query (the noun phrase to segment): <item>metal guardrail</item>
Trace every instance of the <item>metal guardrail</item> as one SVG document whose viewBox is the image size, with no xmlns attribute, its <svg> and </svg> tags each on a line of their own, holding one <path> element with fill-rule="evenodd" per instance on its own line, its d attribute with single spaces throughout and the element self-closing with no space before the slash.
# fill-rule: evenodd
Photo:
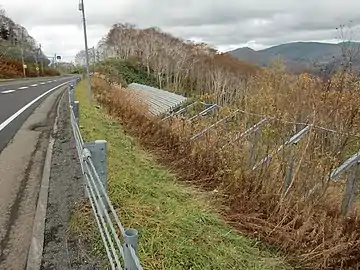
<svg viewBox="0 0 360 270">
<path fill-rule="evenodd" d="M 138 232 L 134 229 L 125 229 L 121 223 L 107 193 L 107 142 L 104 140 L 99 140 L 92 142 L 84 142 L 79 127 L 79 102 L 75 100 L 74 91 L 74 87 L 80 80 L 76 80 L 70 85 L 68 90 L 69 98 L 71 124 L 76 144 L 76 148 L 84 178 L 85 184 L 85 192 L 86 196 L 89 200 L 99 231 L 102 240 L 104 245 L 111 269 L 143 270 L 138 257 Z M 123 238 L 123 243 L 119 240 L 118 230 Z M 122 261 L 124 264 L 124 269 L 122 266 Z"/>
</svg>

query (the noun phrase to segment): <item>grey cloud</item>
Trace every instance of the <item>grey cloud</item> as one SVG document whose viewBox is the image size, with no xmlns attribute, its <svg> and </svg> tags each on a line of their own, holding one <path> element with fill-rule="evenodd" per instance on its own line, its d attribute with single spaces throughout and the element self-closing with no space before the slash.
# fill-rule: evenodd
<svg viewBox="0 0 360 270">
<path fill-rule="evenodd" d="M 212 45 L 221 47 L 252 42 L 261 46 L 267 46 L 286 42 L 302 40 L 325 40 L 334 39 L 337 34 L 334 28 L 353 19 L 353 26 L 360 26 L 360 18 L 357 13 L 360 8 L 360 0 L 301 0 L 240 0 L 183 0 L 179 1 L 159 0 L 124 0 L 120 1 L 108 0 L 85 0 L 88 25 L 92 36 L 91 40 L 99 40 L 114 23 L 123 22 L 129 22 L 141 27 L 157 26 L 177 36 L 187 39 L 193 38 L 198 40 L 202 40 Z M 73 47 L 79 47 L 82 43 L 81 14 L 77 9 L 78 1 L 72 0 L 51 1 L 47 0 L 15 0 L 2 0 L 3 4 L 13 18 L 30 29 L 42 27 L 48 31 L 47 35 L 37 35 L 47 39 L 60 40 L 64 34 L 51 36 L 51 26 L 74 26 L 78 29 L 65 36 L 68 42 L 73 41 Z M 68 35 L 75 35 L 71 39 Z M 69 50 L 74 50 L 69 46 Z"/>
</svg>

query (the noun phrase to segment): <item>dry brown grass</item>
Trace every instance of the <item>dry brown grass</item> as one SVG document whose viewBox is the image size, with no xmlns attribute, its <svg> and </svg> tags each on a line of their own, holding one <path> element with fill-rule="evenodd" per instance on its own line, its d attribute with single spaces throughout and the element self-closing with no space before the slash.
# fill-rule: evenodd
<svg viewBox="0 0 360 270">
<path fill-rule="evenodd" d="M 347 218 L 340 217 L 339 210 L 344 186 L 341 178 L 338 183 L 328 181 L 328 173 L 351 154 L 359 149 L 359 117 L 358 106 L 360 99 L 358 92 L 359 84 L 352 78 L 342 81 L 342 85 L 338 85 L 335 78 L 331 87 L 324 91 L 316 79 L 307 76 L 293 77 L 275 70 L 266 70 L 261 76 L 254 78 L 247 84 L 246 95 L 238 99 L 237 105 L 247 113 L 240 113 L 229 122 L 210 131 L 200 140 L 190 141 L 189 138 L 210 124 L 235 110 L 231 108 L 222 108 L 216 116 L 199 119 L 191 124 L 179 117 L 162 123 L 156 117 L 147 117 L 143 113 L 146 109 L 128 91 L 112 87 L 100 79 L 94 79 L 94 87 L 97 99 L 113 115 L 117 117 L 127 131 L 138 138 L 147 148 L 155 150 L 162 161 L 178 172 L 180 178 L 209 190 L 217 190 L 223 197 L 223 213 L 228 222 L 241 231 L 260 238 L 279 247 L 285 253 L 289 254 L 290 261 L 306 269 L 358 269 L 360 265 L 360 224 L 357 205 Z M 273 116 L 277 119 L 262 129 L 255 143 L 255 160 L 260 160 L 269 150 L 283 143 L 283 138 L 293 133 L 293 122 L 305 122 L 318 126 L 322 126 L 339 131 L 338 133 L 312 128 L 309 133 L 295 148 L 295 170 L 289 190 L 284 191 L 283 181 L 288 161 L 286 153 L 282 152 L 274 157 L 268 166 L 253 171 L 249 169 L 249 143 L 253 139 L 242 140 L 221 149 L 235 134 L 258 122 L 261 118 L 250 113 Z M 303 198 L 317 184 L 321 184 L 310 197 Z"/>
</svg>

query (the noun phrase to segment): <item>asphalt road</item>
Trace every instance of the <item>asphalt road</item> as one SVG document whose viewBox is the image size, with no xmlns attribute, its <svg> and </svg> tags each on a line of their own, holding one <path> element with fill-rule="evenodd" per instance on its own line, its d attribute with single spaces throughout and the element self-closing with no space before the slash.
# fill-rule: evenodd
<svg viewBox="0 0 360 270">
<path fill-rule="evenodd" d="M 66 100 L 66 95 L 62 95 L 66 84 L 74 79 L 74 76 L 65 76 L 63 77 L 41 78 L 0 82 L 0 269 L 25 269 L 29 248 L 32 241 L 32 234 L 34 227 L 34 217 L 37 210 L 37 201 L 42 180 L 46 174 L 43 170 L 48 159 L 47 154 L 50 135 L 53 131 L 53 126 L 57 113 L 57 104 L 61 97 Z"/>
<path fill-rule="evenodd" d="M 48 173 L 48 170 L 42 171 L 49 162 L 47 151 L 49 147 L 49 141 L 53 128 L 57 113 L 57 103 L 66 88 L 64 85 L 46 96 L 46 97 L 17 130 L 11 141 L 0 153 L 0 269 L 25 269 L 29 248 L 32 241 L 32 233 L 35 227 L 34 217 L 37 210 L 37 200 L 39 196 L 40 186 Z M 9 125 L 14 122 L 9 120 L 17 120 L 32 109 L 28 104 L 19 109 L 23 114 L 18 111 L 9 118 L 0 124 L 2 131 L 7 133 Z M 34 100 L 39 99 L 38 97 L 29 102 L 32 104 Z"/>
<path fill-rule="evenodd" d="M 53 77 L 18 80 L 0 82 L 0 153 L 10 141 L 20 127 L 33 111 L 41 102 L 47 96 L 52 92 L 51 90 L 64 83 L 69 81 L 75 77 L 72 76 L 66 76 L 62 77 Z"/>
</svg>

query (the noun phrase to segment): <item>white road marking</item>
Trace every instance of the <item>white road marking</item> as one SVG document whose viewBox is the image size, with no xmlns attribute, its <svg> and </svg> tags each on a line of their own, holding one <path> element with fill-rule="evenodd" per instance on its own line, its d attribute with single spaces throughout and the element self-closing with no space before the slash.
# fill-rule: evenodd
<svg viewBox="0 0 360 270">
<path fill-rule="evenodd" d="M 42 85 L 43 85 L 46 83 L 44 82 L 39 83 Z"/>
<path fill-rule="evenodd" d="M 38 84 L 35 84 L 31 85 L 31 87 L 35 87 L 39 85 Z"/>
<path fill-rule="evenodd" d="M 6 90 L 4 91 L 0 92 L 3 94 L 5 94 L 14 92 L 17 90 Z"/>
<path fill-rule="evenodd" d="M 19 90 L 26 89 L 29 87 L 27 86 L 22 87 L 18 88 Z"/>
<path fill-rule="evenodd" d="M 19 110 L 7 119 L 2 123 L 0 125 L 0 132 L 15 119 L 20 115 L 27 109 L 43 97 L 64 85 L 69 83 L 70 81 L 63 83 L 53 88 L 52 88 L 41 95 L 37 97 L 33 100 L 24 106 Z"/>
</svg>

